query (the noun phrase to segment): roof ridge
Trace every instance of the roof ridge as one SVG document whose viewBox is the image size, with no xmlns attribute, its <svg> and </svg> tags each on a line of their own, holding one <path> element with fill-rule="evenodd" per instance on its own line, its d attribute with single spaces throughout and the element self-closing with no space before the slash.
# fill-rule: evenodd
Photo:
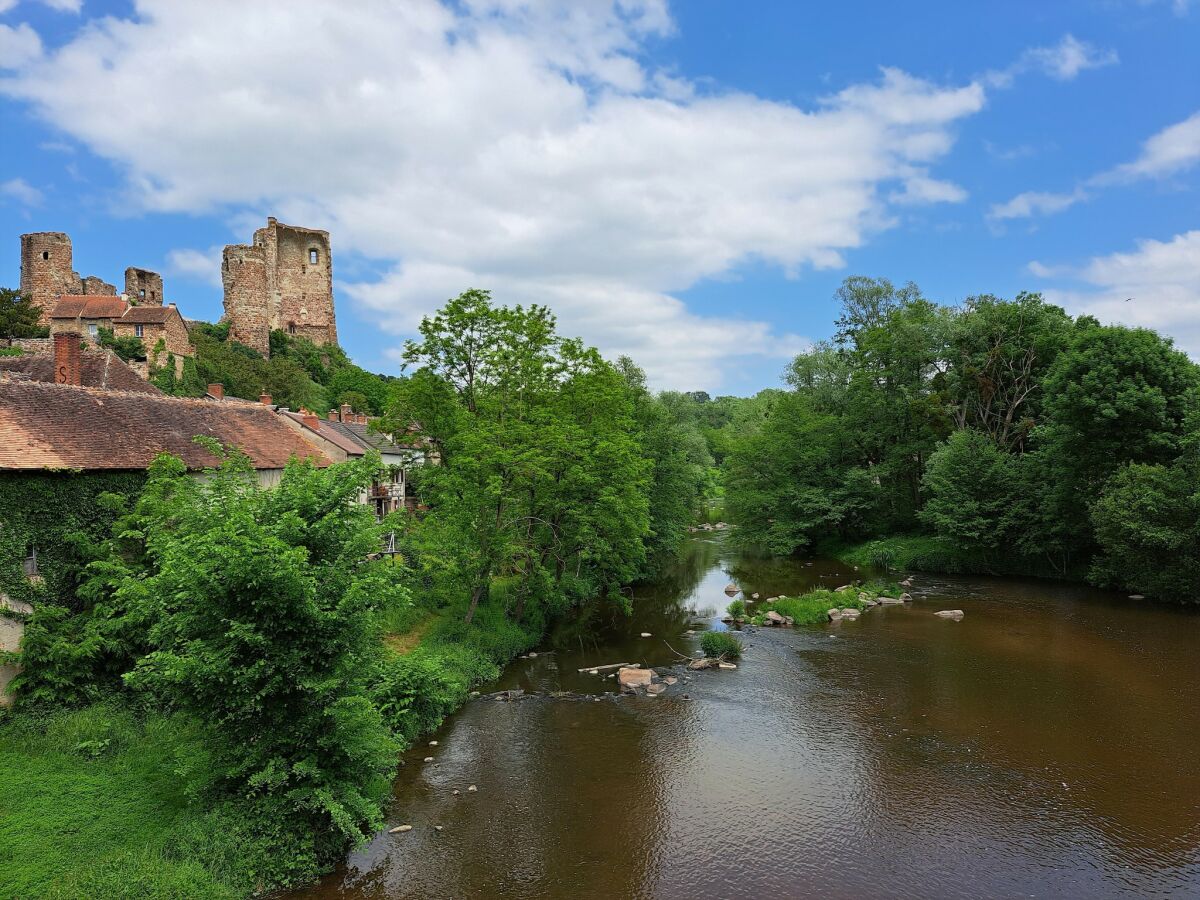
<svg viewBox="0 0 1200 900">
<path fill-rule="evenodd" d="M 206 398 L 180 397 L 164 393 L 155 394 L 142 391 L 69 384 L 61 384 L 56 382 L 20 380 L 21 384 L 30 384 L 49 389 L 63 389 L 103 395 L 110 394 L 126 395 L 153 399 L 157 401 L 165 401 L 196 405 L 211 405 L 214 401 Z M 233 407 L 269 409 L 260 402 L 234 397 L 228 397 L 218 402 Z"/>
</svg>

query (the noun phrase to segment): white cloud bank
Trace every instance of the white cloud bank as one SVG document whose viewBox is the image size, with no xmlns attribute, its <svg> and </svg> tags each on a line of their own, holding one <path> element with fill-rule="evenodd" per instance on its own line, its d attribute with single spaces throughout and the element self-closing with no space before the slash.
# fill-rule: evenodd
<svg viewBox="0 0 1200 900">
<path fill-rule="evenodd" d="M 267 215 L 331 230 L 336 247 L 382 260 L 389 271 L 381 281 L 341 285 L 362 311 L 395 335 L 409 334 L 418 318 L 467 287 L 491 287 L 502 302 L 549 302 L 567 333 L 578 333 L 608 353 L 631 353 L 660 386 L 715 388 L 740 356 L 788 356 L 803 340 L 737 314 L 702 317 L 671 294 L 755 260 L 793 271 L 842 265 L 844 253 L 893 223 L 898 205 L 960 201 L 966 193 L 930 171 L 952 148 L 956 123 L 983 108 L 983 85 L 941 86 L 889 68 L 874 82 L 849 86 L 807 109 L 742 93 L 717 93 L 645 65 L 643 43 L 674 28 L 664 0 L 467 0 L 454 9 L 433 0 L 366 0 L 357 3 L 136 0 L 134 17 L 93 20 L 62 48 L 36 52 L 0 89 L 127 173 L 126 203 L 136 211 L 221 212 L 240 224 Z M 1035 56 L 1028 62 L 1066 79 L 1097 61 L 1070 38 L 1059 58 Z M 173 257 L 177 269 L 195 268 L 206 255 Z"/>
<path fill-rule="evenodd" d="M 1200 230 L 1191 230 L 1166 241 L 1141 240 L 1133 251 L 1095 257 L 1079 270 L 1073 270 L 1030 263 L 1030 272 L 1040 277 L 1073 277 L 1090 287 L 1074 290 L 1052 289 L 1045 292 L 1048 299 L 1077 314 L 1091 314 L 1103 321 L 1152 328 L 1175 338 L 1177 346 L 1200 358 Z"/>
</svg>

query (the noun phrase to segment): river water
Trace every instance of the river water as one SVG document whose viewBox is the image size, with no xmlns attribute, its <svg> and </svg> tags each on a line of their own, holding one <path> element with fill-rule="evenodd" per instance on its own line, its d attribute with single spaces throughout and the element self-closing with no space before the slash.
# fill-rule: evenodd
<svg viewBox="0 0 1200 900">
<path fill-rule="evenodd" d="M 602 612 L 550 637 L 537 658 L 518 660 L 490 690 L 567 691 L 605 697 L 583 701 L 540 696 L 513 702 L 474 700 L 404 759 L 388 824 L 411 823 L 412 832 L 379 835 L 305 898 L 679 898 L 1200 897 L 1200 615 L 1134 602 L 1083 587 L 1024 580 L 917 575 L 912 605 L 870 610 L 857 622 L 746 634 L 746 652 L 737 671 L 674 672 L 681 680 L 660 697 L 615 698 L 612 681 L 577 672 L 581 666 L 636 661 L 666 670 L 679 661 L 674 650 L 697 654 L 698 635 L 685 634 L 692 622 L 719 628 L 729 580 L 765 597 L 844 583 L 859 574 L 833 560 L 759 560 L 726 549 L 717 535 L 690 539 L 684 558 L 661 583 L 635 588 L 632 620 Z M 942 607 L 965 610 L 961 623 L 935 617 Z"/>
</svg>

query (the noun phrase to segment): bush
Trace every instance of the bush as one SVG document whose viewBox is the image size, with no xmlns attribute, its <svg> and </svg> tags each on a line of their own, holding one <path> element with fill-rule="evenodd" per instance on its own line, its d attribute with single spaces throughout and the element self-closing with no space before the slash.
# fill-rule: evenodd
<svg viewBox="0 0 1200 900">
<path fill-rule="evenodd" d="M 744 616 L 746 609 L 745 604 L 743 600 L 738 599 L 731 602 L 727 608 L 728 613 L 736 619 Z"/>
<path fill-rule="evenodd" d="M 732 634 L 728 632 L 713 632 L 705 632 L 701 639 L 701 647 L 706 657 L 713 658 L 725 658 L 736 659 L 740 657 L 742 649 L 741 642 Z"/>
</svg>

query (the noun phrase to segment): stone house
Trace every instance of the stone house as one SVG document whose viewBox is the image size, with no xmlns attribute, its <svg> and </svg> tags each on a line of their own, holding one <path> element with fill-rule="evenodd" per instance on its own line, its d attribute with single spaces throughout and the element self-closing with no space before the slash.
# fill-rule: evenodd
<svg viewBox="0 0 1200 900">
<path fill-rule="evenodd" d="M 371 451 L 378 452 L 387 471 L 386 476 L 371 486 L 360 498 L 360 502 L 371 506 L 378 520 L 388 513 L 403 509 L 414 510 L 418 503 L 409 477 L 414 468 L 430 461 L 426 445 L 414 438 L 401 438 L 373 430 L 366 415 L 353 412 L 349 405 L 343 404 L 340 408 L 331 410 L 324 419 L 307 410 L 298 411 L 280 410 L 280 414 L 295 428 L 303 432 L 307 438 L 320 442 L 325 453 L 336 461 L 361 458 Z"/>
<path fill-rule="evenodd" d="M 147 377 L 150 369 L 165 366 L 170 355 L 174 355 L 176 376 L 182 376 L 184 357 L 194 356 L 194 350 L 190 342 L 186 325 L 175 304 L 171 303 L 165 306 L 141 305 L 129 307 L 121 317 L 113 322 L 114 335 L 118 337 L 136 337 L 142 340 L 147 353 Z"/>
<path fill-rule="evenodd" d="M 122 296 L 69 296 L 63 295 L 49 312 L 49 324 L 51 335 L 59 333 L 74 333 L 82 335 L 93 341 L 98 339 L 100 328 L 113 329 L 114 322 L 122 317 L 130 307 Z"/>
<path fill-rule="evenodd" d="M 28 352 L 16 357 L 0 357 L 0 378 L 7 373 L 11 378 L 51 383 L 59 381 L 59 368 L 65 365 L 78 368 L 79 385 L 85 387 L 162 395 L 161 391 L 110 350 L 84 346 L 78 334 L 60 332 L 52 339 L 46 341 L 51 352 Z"/>
</svg>

